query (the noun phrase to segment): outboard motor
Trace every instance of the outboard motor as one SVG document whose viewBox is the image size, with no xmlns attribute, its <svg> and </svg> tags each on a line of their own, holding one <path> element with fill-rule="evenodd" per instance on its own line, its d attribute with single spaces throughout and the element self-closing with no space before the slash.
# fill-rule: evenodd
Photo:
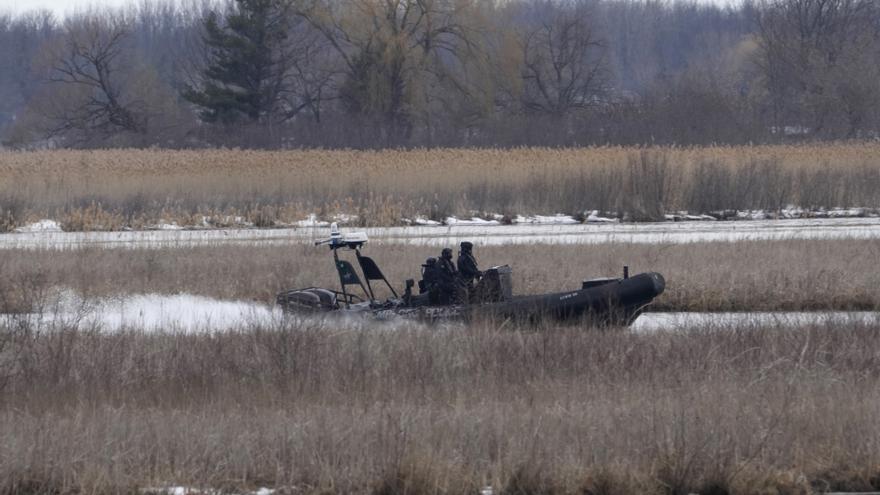
<svg viewBox="0 0 880 495">
<path fill-rule="evenodd" d="M 279 294 L 276 302 L 283 307 L 289 310 L 296 309 L 302 311 L 323 312 L 338 309 L 337 296 L 333 291 L 321 288 L 309 288 L 307 289 L 295 290 Z"/>
</svg>

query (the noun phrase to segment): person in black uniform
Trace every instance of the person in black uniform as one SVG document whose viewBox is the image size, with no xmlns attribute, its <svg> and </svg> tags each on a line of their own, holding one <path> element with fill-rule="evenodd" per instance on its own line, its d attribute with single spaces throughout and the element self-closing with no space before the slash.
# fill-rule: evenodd
<svg viewBox="0 0 880 495">
<path fill-rule="evenodd" d="M 422 266 L 422 279 L 419 283 L 419 288 L 420 294 L 427 293 L 429 294 L 429 302 L 432 304 L 438 304 L 440 291 L 439 282 L 439 271 L 436 258 L 430 256 Z"/>
<path fill-rule="evenodd" d="M 472 242 L 464 241 L 460 245 L 460 250 L 457 262 L 457 266 L 463 289 L 463 299 L 470 302 L 473 299 L 475 290 L 475 281 L 482 277 L 482 273 L 478 268 L 476 260 L 472 252 L 473 246 Z"/>
<path fill-rule="evenodd" d="M 461 277 L 465 282 L 467 286 L 472 286 L 474 281 L 482 277 L 482 272 L 478 270 L 478 266 L 472 252 L 473 246 L 472 242 L 465 241 L 460 244 L 461 249 L 457 261 L 457 267 Z"/>
<path fill-rule="evenodd" d="M 437 274 L 440 304 L 448 304 L 456 302 L 457 288 L 460 284 L 458 271 L 452 260 L 452 249 L 448 248 L 444 248 L 441 253 L 441 256 L 437 262 Z"/>
<path fill-rule="evenodd" d="M 428 257 L 422 267 L 422 279 L 419 284 L 420 293 L 425 293 L 430 291 L 437 283 L 437 259 L 433 257 Z"/>
</svg>

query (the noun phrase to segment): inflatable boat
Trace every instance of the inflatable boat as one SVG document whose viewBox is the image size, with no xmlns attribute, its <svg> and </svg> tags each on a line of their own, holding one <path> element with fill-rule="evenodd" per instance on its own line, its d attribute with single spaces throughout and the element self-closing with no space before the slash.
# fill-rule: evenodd
<svg viewBox="0 0 880 495">
<path fill-rule="evenodd" d="M 580 288 L 551 293 L 531 295 L 514 295 L 511 278 L 512 270 L 506 265 L 493 267 L 485 271 L 479 281 L 467 293 L 466 300 L 441 304 L 428 292 L 414 294 L 415 280 L 406 280 L 404 292 L 398 293 L 372 258 L 363 255 L 362 250 L 368 239 L 365 233 L 341 234 L 334 223 L 329 239 L 318 241 L 315 245 L 329 245 L 340 282 L 340 290 L 315 287 L 285 290 L 277 293 L 276 302 L 286 313 L 301 314 L 323 313 L 345 315 L 361 314 L 382 320 L 398 318 L 408 318 L 430 322 L 456 320 L 470 321 L 481 318 L 511 320 L 534 323 L 549 319 L 561 322 L 571 322 L 595 325 L 630 325 L 652 301 L 665 290 L 665 280 L 659 273 L 651 272 L 629 276 L 626 266 L 622 278 L 601 278 L 584 280 Z M 376 300 L 373 283 L 384 284 L 393 296 L 383 301 Z M 362 276 L 358 272 L 352 263 L 340 257 L 339 251 L 353 251 Z"/>
</svg>

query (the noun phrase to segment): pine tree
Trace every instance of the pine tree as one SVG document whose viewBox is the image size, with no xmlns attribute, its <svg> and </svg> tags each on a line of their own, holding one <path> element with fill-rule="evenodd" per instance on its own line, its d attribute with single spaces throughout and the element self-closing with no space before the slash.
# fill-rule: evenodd
<svg viewBox="0 0 880 495">
<path fill-rule="evenodd" d="M 200 107 L 200 117 L 204 122 L 228 124 L 242 122 L 265 123 L 286 112 L 280 96 L 283 92 L 288 70 L 287 38 L 291 20 L 288 0 L 235 0 L 235 5 L 222 21 L 216 12 L 211 12 L 204 21 L 205 34 L 204 40 L 208 49 L 208 60 L 202 75 L 201 88 L 187 87 L 183 93 L 184 98 Z"/>
</svg>

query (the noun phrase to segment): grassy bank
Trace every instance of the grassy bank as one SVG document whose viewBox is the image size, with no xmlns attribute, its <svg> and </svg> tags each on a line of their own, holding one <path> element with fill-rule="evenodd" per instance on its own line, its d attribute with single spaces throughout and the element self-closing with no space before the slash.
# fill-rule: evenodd
<svg viewBox="0 0 880 495">
<path fill-rule="evenodd" d="M 43 218 L 59 220 L 65 230 L 116 230 L 126 227 L 143 228 L 162 223 L 221 226 L 246 223 L 269 226 L 298 221 L 314 212 L 327 219 L 338 213 L 356 216 L 361 225 L 393 225 L 420 215 L 442 220 L 448 215 L 582 213 L 593 209 L 636 220 L 661 219 L 664 212 L 686 210 L 695 213 L 723 210 L 777 210 L 791 204 L 808 209 L 852 206 L 880 208 L 880 144 L 837 144 L 829 145 L 636 149 L 613 147 L 577 149 L 362 151 L 299 151 L 269 152 L 226 150 L 180 151 L 147 150 L 0 152 L 0 232 Z"/>
<path fill-rule="evenodd" d="M 840 310 L 872 310 L 880 307 L 880 266 L 876 262 L 880 253 L 880 244 L 871 240 L 801 240 L 793 241 L 757 241 L 679 245 L 639 245 L 607 244 L 592 246 L 534 246 L 476 247 L 476 254 L 482 267 L 508 263 L 513 267 L 515 293 L 538 293 L 579 287 L 584 278 L 620 275 L 623 265 L 629 265 L 632 272 L 658 271 L 667 278 L 667 291 L 656 301 L 655 310 L 708 311 Z M 0 261 L 0 279 L 9 282 L 0 287 L 0 300 L 10 311 L 42 298 L 54 287 L 68 287 L 88 297 L 135 293 L 188 293 L 227 299 L 274 301 L 275 293 L 284 288 L 319 286 L 335 287 L 338 283 L 327 251 L 303 244 L 282 247 L 235 246 L 134 250 L 6 251 Z M 419 278 L 419 266 L 427 256 L 437 256 L 440 249 L 392 245 L 367 249 L 399 290 L 406 278 Z"/>
<path fill-rule="evenodd" d="M 466 328 L 337 329 L 317 324 L 294 323 L 273 328 L 252 327 L 218 335 L 186 335 L 132 331 L 112 334 L 68 328 L 2 327 L 0 363 L 0 491 L 4 493 L 133 493 L 142 487 L 179 485 L 241 492 L 263 486 L 282 488 L 282 493 L 474 494 L 485 485 L 508 494 L 623 493 L 808 493 L 814 490 L 880 490 L 880 354 L 880 328 L 846 324 L 796 329 L 766 328 L 720 328 L 639 335 L 621 331 L 546 328 L 536 331 L 481 326 Z"/>
</svg>

